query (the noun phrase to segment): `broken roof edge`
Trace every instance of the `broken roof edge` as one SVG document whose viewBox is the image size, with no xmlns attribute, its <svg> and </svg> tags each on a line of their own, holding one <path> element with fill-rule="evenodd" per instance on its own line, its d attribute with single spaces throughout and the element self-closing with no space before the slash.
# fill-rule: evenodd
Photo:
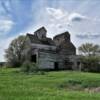
<svg viewBox="0 0 100 100">
<path fill-rule="evenodd" d="M 70 37 L 70 32 L 69 31 L 65 31 L 65 32 L 60 33 L 52 37 L 48 37 L 46 38 L 51 38 L 52 40 L 63 35 L 65 35 L 66 37 L 66 35 Z M 43 26 L 41 27 L 35 31 L 34 30 L 33 34 L 29 33 L 27 33 L 27 35 L 31 35 L 35 36 L 35 32 L 36 33 L 39 31 L 44 30 L 47 34 L 47 29 Z"/>
<path fill-rule="evenodd" d="M 65 32 L 58 34 L 53 37 L 53 39 L 60 37 L 64 35 L 66 36 L 66 35 L 70 36 L 70 35 L 69 31 L 65 31 Z"/>
<path fill-rule="evenodd" d="M 33 32 L 35 33 L 41 30 L 45 30 L 43 31 L 47 32 L 46 28 L 43 26 L 41 27 L 35 31 Z"/>
<path fill-rule="evenodd" d="M 31 43 L 42 44 L 48 45 L 52 45 L 55 46 L 55 44 L 52 38 L 47 37 L 42 39 L 40 39 L 36 36 L 33 34 L 27 33 L 26 36 L 27 37 L 30 39 Z"/>
</svg>

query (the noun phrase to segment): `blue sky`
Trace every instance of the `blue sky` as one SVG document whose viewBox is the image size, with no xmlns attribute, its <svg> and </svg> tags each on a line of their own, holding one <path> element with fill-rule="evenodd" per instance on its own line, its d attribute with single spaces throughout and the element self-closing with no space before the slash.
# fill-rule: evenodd
<svg viewBox="0 0 100 100">
<path fill-rule="evenodd" d="M 4 51 L 8 46 L 12 39 L 16 38 L 18 36 L 23 34 L 30 33 L 32 34 L 35 30 L 42 26 L 44 26 L 47 28 L 49 37 L 53 37 L 55 35 L 65 31 L 69 31 L 71 33 L 72 41 L 75 45 L 77 47 L 83 43 L 88 42 L 90 42 L 100 44 L 100 0 L 0 0 L 0 61 L 4 61 Z"/>
</svg>

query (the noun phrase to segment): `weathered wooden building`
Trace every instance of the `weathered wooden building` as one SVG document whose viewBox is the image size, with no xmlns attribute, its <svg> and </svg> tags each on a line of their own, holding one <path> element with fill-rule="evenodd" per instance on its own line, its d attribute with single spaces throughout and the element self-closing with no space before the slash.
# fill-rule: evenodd
<svg viewBox="0 0 100 100">
<path fill-rule="evenodd" d="M 34 34 L 29 34 L 29 32 L 26 36 L 26 40 L 28 40 L 28 41 L 27 45 L 29 46 L 27 50 L 24 52 L 27 58 L 28 59 L 32 62 L 38 63 L 36 64 L 38 65 L 40 69 L 56 69 L 54 70 L 63 69 L 74 69 L 76 65 L 77 65 L 76 59 L 75 55 L 76 57 L 76 49 L 74 45 L 73 45 L 71 41 L 69 32 L 65 32 L 61 34 L 57 35 L 52 39 L 47 37 L 46 34 L 47 36 L 47 30 L 43 27 L 41 27 L 41 28 L 34 32 Z M 74 68 L 73 67 L 74 65 Z"/>
</svg>

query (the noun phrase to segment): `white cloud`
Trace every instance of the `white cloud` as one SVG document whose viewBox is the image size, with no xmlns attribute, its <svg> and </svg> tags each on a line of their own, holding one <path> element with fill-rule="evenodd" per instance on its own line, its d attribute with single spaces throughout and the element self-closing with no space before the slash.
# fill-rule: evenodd
<svg viewBox="0 0 100 100">
<path fill-rule="evenodd" d="M 93 25 L 94 21 L 97 21 L 97 18 L 96 20 L 93 18 L 87 16 L 80 13 L 74 12 L 70 12 L 70 13 L 65 10 L 60 8 L 59 9 L 47 7 L 44 10 L 44 8 L 39 12 L 41 13 L 37 13 L 37 17 L 39 14 L 39 18 L 38 16 L 36 20 L 37 24 L 36 22 L 34 27 L 33 22 L 32 23 L 27 29 L 20 33 L 27 32 L 32 32 L 32 33 L 37 29 L 42 26 L 46 27 L 48 31 L 48 36 L 52 37 L 57 34 L 68 30 L 69 31 L 74 31 L 72 32 L 74 35 L 78 33 L 77 32 L 81 30 L 82 31 L 86 31 L 88 27 L 86 28 L 85 26 L 87 25 L 91 27 L 90 23 L 90 21 Z M 83 27 L 80 26 L 84 25 L 83 26 Z M 77 23 L 74 23 L 75 22 Z"/>
<path fill-rule="evenodd" d="M 49 8 L 47 6 L 46 10 L 45 14 L 46 12 L 47 21 L 46 19 L 43 23 L 46 27 L 49 33 L 52 33 L 48 35 L 51 37 L 52 37 L 57 34 L 67 30 L 69 24 L 68 19 L 68 12 L 64 10 L 61 9 Z"/>
<path fill-rule="evenodd" d="M 49 22 L 46 22 L 50 24 L 45 25 L 51 29 L 49 30 L 53 30 L 54 32 L 57 32 L 58 29 L 58 32 L 65 31 L 70 28 L 71 28 L 72 25 L 74 21 L 77 22 L 78 22 L 88 19 L 87 17 L 82 15 L 78 13 L 72 12 L 74 13 L 68 13 L 67 11 L 60 9 L 50 8 L 46 8 L 48 21 Z M 55 31 L 54 30 L 55 29 Z"/>
<path fill-rule="evenodd" d="M 99 23 L 99 20 L 97 19 L 92 18 L 88 16 L 81 14 L 82 13 L 72 12 L 70 13 L 64 10 L 60 9 L 50 8 L 46 8 L 47 14 L 47 21 L 44 23 L 48 23 L 45 25 L 48 29 L 48 31 L 49 31 L 53 34 L 50 34 L 50 36 L 54 36 L 54 35 L 68 30 L 69 32 L 70 30 L 73 31 L 74 35 L 76 34 L 75 31 L 77 32 L 80 31 L 83 33 L 83 31 L 87 32 L 89 27 L 91 27 L 98 21 Z M 83 26 L 83 27 L 80 26 L 84 25 Z M 91 25 L 90 23 L 91 21 Z"/>
<path fill-rule="evenodd" d="M 67 16 L 68 14 L 68 13 L 63 11 L 60 9 L 50 8 L 46 8 L 48 14 L 53 18 L 58 19 L 58 20 L 63 18 Z"/>
<path fill-rule="evenodd" d="M 0 19 L 0 35 L 3 35 L 8 33 L 13 26 L 14 24 L 14 22 L 8 19 Z"/>
<path fill-rule="evenodd" d="M 60 9 L 50 8 L 46 8 L 48 15 L 53 19 L 67 21 L 67 22 L 70 21 L 81 21 L 89 18 L 86 17 L 86 16 L 80 14 L 75 12 L 71 13 L 69 13 L 66 11 L 64 11 Z"/>
<path fill-rule="evenodd" d="M 37 22 L 34 27 L 33 22 L 31 26 L 29 26 L 25 31 L 24 29 L 22 33 L 21 31 L 21 34 L 29 32 L 30 33 L 32 33 L 37 29 L 43 26 L 46 27 L 47 31 L 48 29 L 48 36 L 51 37 L 52 37 L 57 34 L 61 32 L 65 29 L 65 30 L 68 29 L 64 27 L 67 27 L 68 22 L 67 19 L 68 13 L 60 9 L 50 8 L 46 7 L 48 8 L 46 8 L 43 10 L 41 10 L 41 12 L 39 14 L 40 17 L 37 17 L 37 21 L 36 19 Z M 41 19 L 42 16 L 42 21 Z"/>
<path fill-rule="evenodd" d="M 57 34 L 71 29 L 73 24 L 73 21 L 79 22 L 79 20 L 82 20 L 88 18 L 78 13 L 72 12 L 74 13 L 68 13 L 67 11 L 60 9 L 53 8 L 47 7 L 43 10 L 40 10 L 42 11 L 38 14 L 37 13 L 37 17 L 39 14 L 40 17 L 38 18 L 38 16 L 36 21 L 37 21 L 37 22 L 35 26 L 33 25 L 29 26 L 27 29 L 20 33 L 27 32 L 32 32 L 32 33 L 37 29 L 42 26 L 45 26 L 47 28 L 48 32 L 48 36 L 52 37 Z"/>
<path fill-rule="evenodd" d="M 75 21 L 76 22 L 80 22 L 80 21 L 88 19 L 87 17 L 82 15 L 78 13 L 72 13 L 68 16 L 68 20 L 74 22 Z"/>
</svg>

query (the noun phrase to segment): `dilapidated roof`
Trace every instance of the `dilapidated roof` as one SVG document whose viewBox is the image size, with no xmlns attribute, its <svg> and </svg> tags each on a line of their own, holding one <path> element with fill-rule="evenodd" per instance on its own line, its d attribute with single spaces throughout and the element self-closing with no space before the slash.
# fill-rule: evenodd
<svg viewBox="0 0 100 100">
<path fill-rule="evenodd" d="M 47 31 L 45 27 L 44 26 L 40 28 L 33 33 L 36 33 L 42 31 L 44 31 L 46 34 Z"/>
<path fill-rule="evenodd" d="M 70 39 L 70 34 L 67 30 L 66 32 L 59 34 L 55 36 L 54 37 L 53 39 L 59 38 L 63 38 Z"/>
<path fill-rule="evenodd" d="M 55 45 L 52 39 L 51 38 L 47 38 L 47 37 L 42 39 L 38 39 L 38 37 L 34 35 L 30 34 L 27 34 L 27 38 L 28 36 L 32 44 L 33 43 L 39 44 L 50 45 Z"/>
<path fill-rule="evenodd" d="M 31 43 L 40 44 L 46 45 L 57 46 L 57 49 L 59 49 L 58 52 L 60 50 L 62 52 L 69 53 L 69 51 L 72 52 L 76 52 L 76 49 L 72 42 L 71 43 L 70 37 L 70 33 L 68 31 L 61 34 L 57 35 L 53 38 L 53 40 L 50 38 L 46 37 L 46 32 L 47 32 L 45 28 L 43 27 L 41 27 L 41 28 L 34 32 L 34 34 L 27 34 L 27 36 L 31 42 Z"/>
</svg>

